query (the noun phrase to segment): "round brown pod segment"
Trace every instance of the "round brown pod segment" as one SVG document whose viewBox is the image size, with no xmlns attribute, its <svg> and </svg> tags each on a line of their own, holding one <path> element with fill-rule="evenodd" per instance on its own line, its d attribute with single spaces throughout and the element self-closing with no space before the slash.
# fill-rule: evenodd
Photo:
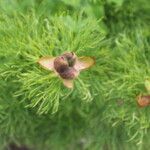
<svg viewBox="0 0 150 150">
<path fill-rule="evenodd" d="M 75 65 L 77 57 L 74 52 L 67 52 L 62 55 L 63 56 L 67 59 L 69 67 L 73 67 Z"/>
<path fill-rule="evenodd" d="M 55 58 L 54 62 L 54 66 L 55 70 L 59 73 L 64 72 L 67 68 L 68 70 L 69 64 L 68 66 L 68 62 L 64 56 L 59 56 Z"/>
<path fill-rule="evenodd" d="M 69 79 L 67 80 L 74 79 L 78 76 L 79 72 L 75 69 L 73 67 L 69 67 L 68 69 L 63 72 L 59 73 L 60 76 L 64 79 Z"/>
</svg>

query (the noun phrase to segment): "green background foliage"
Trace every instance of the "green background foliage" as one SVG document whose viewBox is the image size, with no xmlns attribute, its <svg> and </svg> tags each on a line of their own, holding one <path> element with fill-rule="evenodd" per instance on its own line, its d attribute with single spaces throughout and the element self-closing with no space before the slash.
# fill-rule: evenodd
<svg viewBox="0 0 150 150">
<path fill-rule="evenodd" d="M 25 144 L 34 149 L 40 150 L 42 149 L 47 150 L 51 149 L 56 150 L 116 150 L 124 149 L 125 150 L 131 149 L 148 150 L 150 146 L 148 135 L 150 134 L 150 124 L 149 107 L 139 108 L 136 102 L 136 97 L 140 94 L 147 94 L 144 84 L 146 79 L 150 79 L 150 2 L 146 0 L 49 0 L 0 0 L 0 101 L 0 149 L 6 147 L 10 142 L 14 142 L 19 145 Z M 75 81 L 75 86 L 73 90 L 67 89 L 63 86 L 62 82 L 51 72 L 45 70 L 40 67 L 37 62 L 40 57 L 49 55 L 56 56 L 61 54 L 67 51 L 73 51 L 79 56 L 93 56 L 96 60 L 96 64 L 90 69 L 81 73 L 79 77 Z"/>
</svg>

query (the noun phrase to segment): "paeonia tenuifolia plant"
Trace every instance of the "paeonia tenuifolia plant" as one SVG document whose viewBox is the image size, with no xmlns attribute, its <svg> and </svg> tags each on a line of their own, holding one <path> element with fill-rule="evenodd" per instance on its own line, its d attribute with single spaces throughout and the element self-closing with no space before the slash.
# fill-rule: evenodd
<svg viewBox="0 0 150 150">
<path fill-rule="evenodd" d="M 39 59 L 38 63 L 44 68 L 48 70 L 52 71 L 62 80 L 64 85 L 68 88 L 73 88 L 73 80 L 78 77 L 81 71 L 86 69 L 94 65 L 95 61 L 94 58 L 85 56 L 79 57 L 73 52 L 67 52 L 61 55 L 56 57 L 48 56 L 43 57 Z"/>
</svg>

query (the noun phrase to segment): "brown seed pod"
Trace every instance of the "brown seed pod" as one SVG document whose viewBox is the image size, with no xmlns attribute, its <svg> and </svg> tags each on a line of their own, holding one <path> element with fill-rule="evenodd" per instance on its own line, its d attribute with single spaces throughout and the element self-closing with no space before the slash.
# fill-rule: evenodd
<svg viewBox="0 0 150 150">
<path fill-rule="evenodd" d="M 78 57 L 72 52 L 67 52 L 57 57 L 47 56 L 43 57 L 38 60 L 38 63 L 44 68 L 48 70 L 52 71 L 58 76 L 62 79 L 64 85 L 68 88 L 73 88 L 73 80 L 78 76 L 81 71 L 87 69 L 91 67 L 95 64 L 95 59 L 92 57 L 86 56 Z"/>
<path fill-rule="evenodd" d="M 69 67 L 68 69 L 63 72 L 59 73 L 60 76 L 64 79 L 69 79 L 67 80 L 74 79 L 78 76 L 79 72 L 75 69 L 73 67 Z"/>
<path fill-rule="evenodd" d="M 64 56 L 60 56 L 56 58 L 55 58 L 54 62 L 54 66 L 55 70 L 59 73 L 63 72 L 68 69 L 69 65 L 68 66 L 68 62 Z"/>
<path fill-rule="evenodd" d="M 65 53 L 61 56 L 63 56 L 67 59 L 69 67 L 73 67 L 75 65 L 77 56 L 76 56 L 74 52 L 68 52 L 66 53 Z"/>
<path fill-rule="evenodd" d="M 137 98 L 138 105 L 141 107 L 144 107 L 150 105 L 150 95 L 144 95 L 146 96 L 139 95 Z"/>
</svg>

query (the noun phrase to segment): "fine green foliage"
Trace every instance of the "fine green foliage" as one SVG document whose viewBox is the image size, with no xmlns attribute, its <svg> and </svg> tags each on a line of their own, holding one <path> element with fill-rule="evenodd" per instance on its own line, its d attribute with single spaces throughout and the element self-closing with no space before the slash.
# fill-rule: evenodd
<svg viewBox="0 0 150 150">
<path fill-rule="evenodd" d="M 11 142 L 19 144 L 25 144 L 34 149 L 40 150 L 42 149 L 47 150 L 51 149 L 58 150 L 106 150 L 118 150 L 122 149 L 126 150 L 131 149 L 148 150 L 150 145 L 148 136 L 150 126 L 149 107 L 141 108 L 137 105 L 136 99 L 139 94 L 148 94 L 145 85 L 145 81 L 150 79 L 150 33 L 149 29 L 150 23 L 150 7 L 148 0 L 88 0 L 84 1 L 80 0 L 22 0 L 0 0 L 0 92 L 0 149 L 2 149 Z M 39 59 L 44 56 L 57 56 L 67 51 L 73 51 L 79 56 L 91 56 L 95 58 L 96 64 L 91 68 L 82 72 L 79 77 L 75 80 L 75 87 L 71 90 L 64 87 L 61 80 L 53 72 L 45 70 L 37 63 Z"/>
</svg>

